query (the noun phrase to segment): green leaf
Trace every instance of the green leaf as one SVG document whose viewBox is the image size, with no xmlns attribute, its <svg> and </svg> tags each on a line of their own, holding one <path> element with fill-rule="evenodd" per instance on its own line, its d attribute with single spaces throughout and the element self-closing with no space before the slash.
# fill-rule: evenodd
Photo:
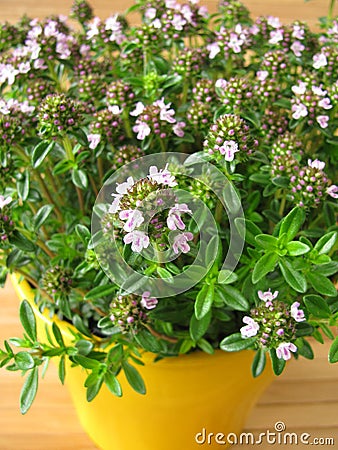
<svg viewBox="0 0 338 450">
<path fill-rule="evenodd" d="M 131 386 L 137 393 L 141 394 L 145 394 L 146 390 L 144 382 L 141 376 L 135 367 L 131 366 L 127 361 L 123 361 L 122 363 L 122 367 L 126 376 L 127 380 Z"/>
<path fill-rule="evenodd" d="M 166 279 L 167 283 L 174 282 L 174 279 L 172 275 L 169 271 L 162 267 L 157 267 L 157 272 L 162 279 Z"/>
<path fill-rule="evenodd" d="M 199 318 L 198 320 L 194 314 L 193 314 L 190 320 L 189 330 L 191 338 L 192 338 L 194 342 L 196 342 L 200 340 L 203 336 L 207 330 L 210 324 L 211 318 L 211 311 L 209 311 L 206 315 L 199 320 Z"/>
<path fill-rule="evenodd" d="M 258 377 L 263 371 L 265 367 L 266 363 L 266 352 L 262 349 L 261 348 L 256 351 L 252 364 L 251 368 L 253 377 Z"/>
<path fill-rule="evenodd" d="M 28 197 L 30 186 L 30 179 L 28 170 L 24 170 L 26 171 L 22 174 L 22 179 L 18 180 L 17 181 L 17 190 L 19 198 L 20 198 L 24 201 L 26 201 Z"/>
<path fill-rule="evenodd" d="M 293 266 L 286 260 L 284 259 L 279 261 L 279 266 L 281 270 L 283 276 L 286 282 L 296 291 L 301 293 L 305 293 L 307 289 L 307 285 L 305 277 L 299 272 L 293 268 Z"/>
<path fill-rule="evenodd" d="M 264 234 L 260 234 L 255 236 L 255 240 L 259 246 L 265 249 L 270 250 L 268 249 L 272 250 L 276 248 L 278 244 L 278 241 L 276 237 L 270 235 Z"/>
<path fill-rule="evenodd" d="M 221 297 L 225 304 L 233 309 L 240 311 L 246 311 L 251 307 L 248 301 L 239 290 L 231 286 L 226 285 L 224 286 L 218 287 L 217 292 Z"/>
<path fill-rule="evenodd" d="M 60 347 L 64 348 L 65 346 L 61 332 L 59 328 L 55 322 L 53 322 L 52 326 L 52 330 L 56 341 Z"/>
<path fill-rule="evenodd" d="M 87 136 L 83 129 L 79 128 L 77 129 L 72 131 L 72 133 L 77 139 L 80 144 L 84 146 L 88 146 L 89 144 Z"/>
<path fill-rule="evenodd" d="M 330 363 L 337 363 L 338 361 L 338 335 L 333 342 L 331 346 L 329 351 L 329 355 L 328 359 Z"/>
<path fill-rule="evenodd" d="M 37 212 L 35 216 L 34 215 L 33 224 L 34 228 L 37 230 L 43 225 L 49 216 L 54 207 L 54 205 L 50 205 L 48 204 L 43 206 L 37 211 Z"/>
<path fill-rule="evenodd" d="M 54 141 L 50 142 L 46 141 L 42 141 L 33 149 L 32 154 L 32 165 L 34 169 L 39 167 L 54 147 L 55 143 Z"/>
<path fill-rule="evenodd" d="M 21 250 L 25 251 L 26 252 L 34 252 L 36 248 L 34 244 L 22 234 L 16 230 L 12 233 L 12 234 L 9 239 L 10 243 Z"/>
<path fill-rule="evenodd" d="M 214 350 L 215 351 L 212 345 L 205 339 L 201 339 L 197 342 L 197 346 L 206 353 L 210 354 L 214 354 Z"/>
<path fill-rule="evenodd" d="M 148 351 L 155 353 L 159 353 L 162 351 L 162 347 L 160 343 L 156 337 L 146 330 L 141 330 L 143 331 L 138 332 L 134 337 L 137 343 L 143 348 Z"/>
<path fill-rule="evenodd" d="M 275 267 L 279 257 L 278 256 L 275 252 L 270 252 L 265 254 L 256 262 L 252 275 L 252 281 L 254 284 L 261 280 L 264 276 L 273 271 Z"/>
<path fill-rule="evenodd" d="M 26 414 L 35 399 L 38 387 L 38 368 L 36 367 L 30 371 L 27 376 L 21 391 L 20 398 L 20 410 L 22 414 Z"/>
<path fill-rule="evenodd" d="M 210 310 L 212 306 L 214 298 L 214 285 L 204 285 L 197 295 L 194 307 L 195 311 L 195 315 L 198 320 L 202 319 Z"/>
<path fill-rule="evenodd" d="M 33 310 L 31 306 L 27 300 L 23 300 L 23 301 L 20 306 L 20 313 L 19 311 L 20 320 L 25 331 L 30 339 L 34 342 L 37 340 L 36 321 L 35 316 Z"/>
<path fill-rule="evenodd" d="M 75 346 L 78 351 L 79 354 L 83 356 L 87 356 L 92 350 L 93 348 L 93 344 L 91 341 L 84 339 L 80 339 L 80 340 L 76 342 Z"/>
<path fill-rule="evenodd" d="M 72 174 L 72 182 L 78 187 L 83 190 L 87 189 L 88 185 L 88 179 L 86 174 L 83 170 L 79 169 L 73 169 Z"/>
<path fill-rule="evenodd" d="M 334 246 L 337 239 L 337 232 L 330 232 L 321 237 L 317 242 L 314 247 L 314 250 L 317 250 L 318 254 L 327 254 Z"/>
<path fill-rule="evenodd" d="M 84 300 L 93 300 L 99 298 L 105 297 L 109 295 L 114 293 L 116 290 L 116 285 L 112 284 L 105 284 L 107 285 L 98 286 L 92 289 L 88 292 L 84 298 Z"/>
<path fill-rule="evenodd" d="M 338 268 L 338 262 L 336 261 L 331 261 L 323 264 L 317 265 L 313 268 L 314 271 L 319 273 L 327 277 L 328 276 L 334 275 L 337 272 Z"/>
<path fill-rule="evenodd" d="M 79 355 L 74 355 L 72 358 L 74 361 L 76 363 L 87 369 L 96 369 L 100 366 L 100 362 L 95 359 L 89 358 L 85 356 Z"/>
<path fill-rule="evenodd" d="M 306 358 L 311 360 L 314 359 L 314 354 L 312 349 L 310 345 L 305 339 L 301 338 L 298 338 L 295 343 L 297 347 L 297 350 L 298 354 Z"/>
<path fill-rule="evenodd" d="M 77 224 L 75 228 L 75 232 L 85 245 L 87 245 L 91 237 L 91 234 L 87 227 L 81 224 Z"/>
<path fill-rule="evenodd" d="M 297 256 L 302 255 L 308 253 L 311 249 L 309 246 L 301 242 L 297 241 L 290 241 L 292 242 L 288 242 L 286 246 L 288 253 L 291 256 Z"/>
<path fill-rule="evenodd" d="M 59 378 L 62 384 L 64 384 L 66 371 L 65 366 L 65 355 L 62 355 L 59 362 L 58 373 Z"/>
<path fill-rule="evenodd" d="M 63 160 L 58 163 L 55 166 L 53 170 L 53 174 L 55 175 L 59 175 L 66 172 L 70 170 L 76 166 L 76 165 L 73 161 L 69 160 Z"/>
<path fill-rule="evenodd" d="M 282 219 L 279 231 L 279 237 L 286 233 L 287 241 L 291 241 L 297 234 L 305 220 L 305 214 L 304 209 L 299 207 L 295 207 L 295 208 L 291 210 L 289 214 L 283 219 Z"/>
<path fill-rule="evenodd" d="M 122 389 L 120 384 L 118 380 L 115 375 L 110 372 L 106 372 L 105 376 L 104 377 L 104 381 L 110 391 L 111 392 L 118 397 L 121 397 L 122 395 Z"/>
<path fill-rule="evenodd" d="M 33 368 L 35 364 L 33 358 L 30 353 L 29 353 L 25 351 L 21 351 L 16 354 L 14 359 L 19 369 L 25 371 Z"/>
<path fill-rule="evenodd" d="M 327 278 L 323 275 L 317 272 L 312 271 L 307 273 L 307 277 L 313 288 L 315 290 L 319 293 L 323 295 L 328 295 L 326 296 L 334 297 L 337 295 L 337 291 L 333 283 Z"/>
<path fill-rule="evenodd" d="M 87 401 L 90 402 L 97 396 L 102 386 L 103 382 L 103 376 L 97 376 L 97 381 L 89 386 L 88 386 L 86 394 Z"/>
<path fill-rule="evenodd" d="M 220 348 L 225 351 L 230 352 L 238 351 L 242 350 L 247 349 L 253 346 L 256 341 L 256 338 L 254 337 L 243 339 L 240 333 L 236 333 L 226 337 L 222 340 L 220 344 Z"/>
<path fill-rule="evenodd" d="M 327 318 L 331 317 L 331 312 L 329 307 L 326 301 L 321 297 L 317 295 L 308 295 L 304 297 L 304 303 L 309 313 L 313 315 L 314 317 L 319 319 L 323 318 Z"/>
<path fill-rule="evenodd" d="M 276 350 L 274 349 L 270 349 L 270 354 L 272 365 L 273 370 L 275 374 L 275 375 L 279 376 L 283 371 L 285 367 L 286 363 L 287 362 L 283 359 L 279 359 L 276 354 Z"/>
<path fill-rule="evenodd" d="M 236 281 L 237 281 L 238 277 L 234 272 L 226 269 L 220 271 L 218 276 L 217 283 L 222 284 L 230 284 Z"/>
</svg>

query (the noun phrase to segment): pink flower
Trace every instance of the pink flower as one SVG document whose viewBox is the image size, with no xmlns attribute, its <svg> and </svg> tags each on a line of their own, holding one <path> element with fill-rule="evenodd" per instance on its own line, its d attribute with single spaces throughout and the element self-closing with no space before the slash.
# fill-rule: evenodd
<svg viewBox="0 0 338 450">
<path fill-rule="evenodd" d="M 230 35 L 230 39 L 228 43 L 229 48 L 231 48 L 232 49 L 234 53 L 240 53 L 241 51 L 241 45 L 243 45 L 244 41 L 244 40 L 239 38 L 238 34 L 234 33 L 231 33 Z"/>
<path fill-rule="evenodd" d="M 332 186 L 328 187 L 326 191 L 328 195 L 329 195 L 333 198 L 338 198 L 338 186 L 334 185 L 330 185 Z"/>
<path fill-rule="evenodd" d="M 256 74 L 257 77 L 259 81 L 265 81 L 269 74 L 269 72 L 264 70 L 265 71 L 258 71 Z"/>
<path fill-rule="evenodd" d="M 185 225 L 181 218 L 181 214 L 186 213 L 191 213 L 191 211 L 186 204 L 175 204 L 175 206 L 170 209 L 168 214 L 167 221 L 168 228 L 171 230 L 175 230 L 178 229 L 183 230 L 185 229 Z"/>
<path fill-rule="evenodd" d="M 276 44 L 281 41 L 283 40 L 283 31 L 282 29 L 278 29 L 278 30 L 270 32 L 270 36 L 269 43 L 272 44 Z"/>
<path fill-rule="evenodd" d="M 167 185 L 169 187 L 173 187 L 177 185 L 175 178 L 170 172 L 167 168 L 169 164 L 167 164 L 164 169 L 160 170 L 155 166 L 151 166 L 149 170 L 149 173 L 148 178 L 153 181 L 154 181 L 159 184 Z"/>
<path fill-rule="evenodd" d="M 132 244 L 131 247 L 132 251 L 136 253 L 140 253 L 143 249 L 148 247 L 150 242 L 149 238 L 145 232 L 137 230 L 135 230 L 125 235 L 123 239 L 125 244 Z"/>
<path fill-rule="evenodd" d="M 186 126 L 186 123 L 182 121 L 180 121 L 173 126 L 173 130 L 174 134 L 175 134 L 179 137 L 183 137 L 185 133 L 184 132 L 183 128 Z"/>
<path fill-rule="evenodd" d="M 304 94 L 306 90 L 306 86 L 307 86 L 305 82 L 299 81 L 297 85 L 292 86 L 291 89 L 295 95 L 300 95 Z"/>
<path fill-rule="evenodd" d="M 207 44 L 207 49 L 210 53 L 209 54 L 209 59 L 214 59 L 216 56 L 221 50 L 217 42 L 215 42 L 208 45 Z"/>
<path fill-rule="evenodd" d="M 149 291 L 145 291 L 142 295 L 141 306 L 147 309 L 151 309 L 155 308 L 158 303 L 158 299 L 154 297 L 150 297 L 150 293 Z"/>
<path fill-rule="evenodd" d="M 150 20 L 155 19 L 157 11 L 156 8 L 151 7 L 149 8 L 145 11 L 145 17 Z"/>
<path fill-rule="evenodd" d="M 134 116 L 138 116 L 144 111 L 145 107 L 145 105 L 141 102 L 137 102 L 136 106 L 134 110 L 130 112 L 130 115 Z"/>
<path fill-rule="evenodd" d="M 259 329 L 259 324 L 252 319 L 252 318 L 248 316 L 244 316 L 242 320 L 246 324 L 248 325 L 241 327 L 240 331 L 243 338 L 247 338 L 252 337 L 256 335 Z"/>
<path fill-rule="evenodd" d="M 293 112 L 292 116 L 294 119 L 298 119 L 302 117 L 304 117 L 308 115 L 308 111 L 305 105 L 301 103 L 297 103 L 299 104 L 294 104 L 292 107 L 292 112 Z"/>
<path fill-rule="evenodd" d="M 303 29 L 298 25 L 293 25 L 293 29 L 292 36 L 293 37 L 297 39 L 303 40 L 304 38 L 304 29 Z"/>
<path fill-rule="evenodd" d="M 183 29 L 183 26 L 187 23 L 185 19 L 179 14 L 174 14 L 174 16 L 171 22 L 175 30 L 180 31 L 184 30 Z"/>
<path fill-rule="evenodd" d="M 137 133 L 137 138 L 138 140 L 142 140 L 150 134 L 151 130 L 147 123 L 143 122 L 140 122 L 133 126 L 133 131 Z"/>
<path fill-rule="evenodd" d="M 330 99 L 328 97 L 321 99 L 318 103 L 318 105 L 324 109 L 326 109 L 327 110 L 332 108 L 333 107 L 330 103 Z"/>
<path fill-rule="evenodd" d="M 309 166 L 318 170 L 323 170 L 325 167 L 325 162 L 321 161 L 317 159 L 316 158 L 313 162 L 311 159 L 308 159 L 308 166 Z"/>
<path fill-rule="evenodd" d="M 296 352 L 297 350 L 297 346 L 292 343 L 288 343 L 284 342 L 279 345 L 276 350 L 277 357 L 280 359 L 289 360 L 291 357 L 291 352 Z"/>
<path fill-rule="evenodd" d="M 305 46 L 299 41 L 295 41 L 290 47 L 293 52 L 297 57 L 301 57 L 303 50 L 304 52 Z"/>
<path fill-rule="evenodd" d="M 189 240 L 190 242 L 193 238 L 193 234 L 190 232 L 185 232 L 175 236 L 173 244 L 173 250 L 175 254 L 178 254 L 180 250 L 184 253 L 188 253 L 190 251 L 190 247 L 188 243 Z"/>
<path fill-rule="evenodd" d="M 225 156 L 225 160 L 230 162 L 234 160 L 235 153 L 239 151 L 238 144 L 233 140 L 229 140 L 231 141 L 225 140 L 222 145 L 219 149 L 220 153 Z"/>
<path fill-rule="evenodd" d="M 89 144 L 89 148 L 94 150 L 98 145 L 99 144 L 101 139 L 101 135 L 97 134 L 90 134 L 86 137 L 88 137 Z"/>
<path fill-rule="evenodd" d="M 327 64 L 327 59 L 325 55 L 326 54 L 321 53 L 313 56 L 313 62 L 314 60 L 313 67 L 316 69 L 320 69 L 318 68 L 325 67 Z"/>
<path fill-rule="evenodd" d="M 265 302 L 270 302 L 275 299 L 278 295 L 279 291 L 275 291 L 273 294 L 270 289 L 266 292 L 258 291 L 258 297 Z"/>
<path fill-rule="evenodd" d="M 0 195 L 0 209 L 1 209 L 5 206 L 11 203 L 12 201 L 12 197 L 10 197 L 10 196 L 6 198 L 2 195 Z"/>
<path fill-rule="evenodd" d="M 290 311 L 292 316 L 296 322 L 301 322 L 306 320 L 303 310 L 297 308 L 301 305 L 300 304 L 299 302 L 295 302 L 291 305 L 291 309 Z"/>
<path fill-rule="evenodd" d="M 317 121 L 321 128 L 326 128 L 328 127 L 329 117 L 330 116 L 324 115 L 320 115 L 316 117 L 316 121 Z"/>
<path fill-rule="evenodd" d="M 139 210 L 124 210 L 119 213 L 119 218 L 122 220 L 127 220 L 123 227 L 124 231 L 129 232 L 133 231 L 134 229 L 138 227 L 144 222 L 144 218 L 142 214 Z"/>
</svg>

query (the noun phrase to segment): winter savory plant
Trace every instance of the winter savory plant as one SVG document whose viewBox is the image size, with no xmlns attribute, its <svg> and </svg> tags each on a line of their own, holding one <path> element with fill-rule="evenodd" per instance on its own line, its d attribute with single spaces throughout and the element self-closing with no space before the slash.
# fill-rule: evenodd
<svg viewBox="0 0 338 450">
<path fill-rule="evenodd" d="M 333 18 L 334 1 L 316 33 L 300 20 L 284 26 L 275 16 L 251 18 L 248 10 L 237 0 L 221 0 L 216 14 L 211 15 L 194 0 L 179 5 L 175 0 L 138 0 L 129 11 L 140 13 L 140 26 L 128 26 L 128 14 L 115 14 L 105 20 L 95 17 L 89 4 L 81 0 L 75 0 L 71 11 L 72 27 L 64 16 L 54 16 L 41 20 L 24 17 L 16 24 L 2 23 L 0 30 L 0 158 L 1 162 L 0 211 L 1 283 L 12 272 L 24 278 L 35 292 L 36 307 L 73 325 L 73 345 L 65 344 L 59 327 L 54 323 L 47 342 L 38 341 L 35 316 L 29 302 L 23 301 L 19 310 L 25 337 L 6 340 L 0 351 L 0 366 L 27 375 L 21 396 L 21 410 L 25 414 L 35 397 L 39 373 L 52 357 L 57 359 L 61 383 L 65 377 L 66 360 L 87 370 L 87 400 L 92 401 L 104 382 L 117 397 L 122 395 L 118 374 L 123 370 L 131 386 L 142 395 L 147 391 L 136 367 L 141 364 L 144 351 L 152 353 L 157 360 L 198 351 L 204 352 L 253 350 L 252 375 L 258 377 L 270 358 L 274 372 L 279 376 L 290 358 L 314 358 L 308 337 L 323 343 L 325 336 L 333 341 L 329 354 L 330 363 L 338 362 L 338 339 L 333 332 L 338 320 L 338 304 L 334 279 L 338 264 L 334 259 L 336 238 L 335 205 L 338 189 L 334 182 L 338 143 L 338 20 Z"/>
</svg>

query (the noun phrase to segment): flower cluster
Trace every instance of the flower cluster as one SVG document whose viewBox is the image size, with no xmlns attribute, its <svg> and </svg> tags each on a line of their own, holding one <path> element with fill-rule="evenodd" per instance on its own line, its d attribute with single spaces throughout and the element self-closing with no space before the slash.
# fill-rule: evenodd
<svg viewBox="0 0 338 450">
<path fill-rule="evenodd" d="M 306 321 L 303 309 L 299 309 L 300 303 L 296 301 L 290 306 L 281 301 L 276 299 L 278 295 L 278 291 L 272 292 L 269 290 L 265 292 L 258 291 L 258 297 L 263 303 L 251 310 L 251 316 L 244 316 L 243 321 L 246 325 L 241 328 L 240 331 L 243 338 L 256 337 L 258 346 L 264 349 L 276 349 L 277 358 L 287 360 L 291 357 L 291 352 L 296 352 L 298 347 L 292 342 L 296 337 L 296 323 Z"/>
</svg>

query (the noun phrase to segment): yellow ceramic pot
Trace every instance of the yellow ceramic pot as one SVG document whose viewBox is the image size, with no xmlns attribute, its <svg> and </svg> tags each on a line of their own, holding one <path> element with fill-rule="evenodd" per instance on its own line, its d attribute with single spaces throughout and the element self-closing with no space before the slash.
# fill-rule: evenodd
<svg viewBox="0 0 338 450">
<path fill-rule="evenodd" d="M 122 398 L 116 398 L 104 385 L 98 395 L 90 404 L 86 400 L 84 382 L 86 375 L 85 370 L 79 367 L 71 368 L 67 366 L 66 382 L 73 400 L 80 422 L 85 430 L 99 448 L 106 450 L 186 450 L 200 448 L 225 448 L 226 437 L 230 433 L 239 434 L 252 407 L 263 391 L 274 378 L 270 366 L 256 380 L 252 377 L 250 368 L 253 356 L 251 351 L 231 353 L 216 351 L 213 356 L 200 352 L 164 359 L 156 363 L 152 362 L 153 356 L 149 354 L 144 355 L 145 366 L 137 366 L 147 386 L 147 393 L 144 397 L 133 391 L 121 372 L 119 378 L 124 394 Z M 34 295 L 26 281 L 19 282 L 19 276 L 13 275 L 12 280 L 20 299 L 27 299 L 34 308 L 38 321 L 38 332 L 40 340 L 45 340 L 45 324 L 51 325 L 51 319 L 38 311 L 33 301 Z M 65 342 L 72 342 L 71 325 L 55 319 L 63 334 Z"/>
</svg>

